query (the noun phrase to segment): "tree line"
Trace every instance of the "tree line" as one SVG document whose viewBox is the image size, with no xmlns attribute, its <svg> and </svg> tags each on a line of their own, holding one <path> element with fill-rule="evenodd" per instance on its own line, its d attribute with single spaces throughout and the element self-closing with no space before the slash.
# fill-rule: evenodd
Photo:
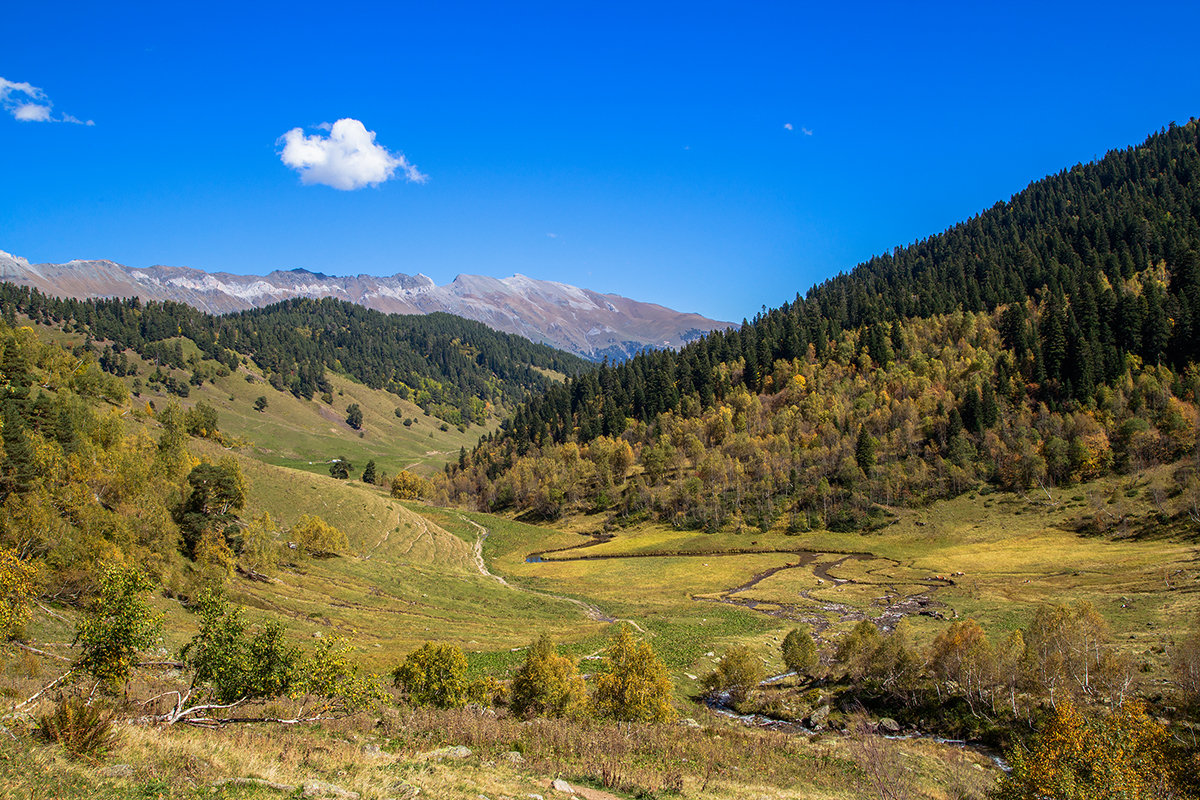
<svg viewBox="0 0 1200 800">
<path fill-rule="evenodd" d="M 434 480 L 432 496 L 490 511 L 511 509 L 550 520 L 566 514 L 606 512 L 615 525 L 651 518 L 681 527 L 708 530 L 759 528 L 857 530 L 886 522 L 888 506 L 917 506 L 987 486 L 1020 492 L 1090 481 L 1115 471 L 1131 472 L 1196 454 L 1200 368 L 1193 364 L 1181 372 L 1128 355 L 1113 382 L 1098 386 L 1087 404 L 1041 399 L 1029 374 L 1030 359 L 1004 341 L 1008 306 L 989 313 L 957 313 L 888 325 L 889 352 L 874 360 L 870 330 L 843 332 L 827 358 L 777 359 L 755 393 L 744 385 L 745 362 L 720 363 L 712 371 L 719 396 L 706 406 L 693 394 L 648 420 L 626 418 L 623 429 L 585 438 L 580 427 L 559 444 L 551 434 L 522 446 L 515 432 L 530 418 L 531 403 L 518 413 L 508 431 L 487 437 Z M 1181 468 L 1175 475 L 1181 494 L 1200 496 L 1195 470 Z M 1052 299 L 1023 306 L 1032 327 L 1054 311 Z M 573 381 L 576 386 L 612 374 L 603 368 Z M 555 387 L 538 402 L 567 397 L 568 387 Z"/>
</svg>

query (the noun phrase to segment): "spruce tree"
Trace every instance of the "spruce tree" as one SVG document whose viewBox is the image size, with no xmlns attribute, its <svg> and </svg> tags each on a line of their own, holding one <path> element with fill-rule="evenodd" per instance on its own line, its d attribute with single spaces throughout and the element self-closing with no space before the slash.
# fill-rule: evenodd
<svg viewBox="0 0 1200 800">
<path fill-rule="evenodd" d="M 18 401 L 10 397 L 3 400 L 0 404 L 0 415 L 3 423 L 2 438 L 5 457 L 2 474 L 2 482 L 4 495 L 14 492 L 23 494 L 32 487 L 37 478 L 32 447 L 27 438 L 24 420 L 20 414 Z"/>
</svg>

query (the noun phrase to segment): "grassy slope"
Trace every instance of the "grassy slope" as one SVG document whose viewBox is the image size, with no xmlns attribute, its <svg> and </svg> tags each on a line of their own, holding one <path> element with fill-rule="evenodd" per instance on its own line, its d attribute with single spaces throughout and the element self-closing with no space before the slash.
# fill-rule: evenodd
<svg viewBox="0 0 1200 800">
<path fill-rule="evenodd" d="M 309 402 L 271 388 L 254 370 L 242 367 L 237 372 L 196 389 L 180 403 L 189 407 L 202 400 L 217 408 L 221 427 L 226 434 L 249 441 L 255 456 L 265 462 L 328 475 L 328 460 L 342 455 L 350 460 L 359 474 L 368 460 L 376 460 L 377 469 L 392 474 L 404 469 L 429 474 L 457 456 L 461 447 L 472 447 L 480 435 L 491 428 L 472 427 L 462 433 L 449 425 L 447 431 L 440 430 L 441 420 L 424 414 L 419 407 L 388 392 L 369 388 L 346 377 L 330 374 L 334 398 L 332 407 L 317 398 Z M 345 421 L 345 410 L 350 403 L 358 403 L 365 417 L 361 431 L 354 431 Z M 142 399 L 152 399 L 159 407 L 171 398 L 142 390 Z M 264 412 L 254 411 L 253 403 L 258 396 L 265 396 L 269 402 Z M 403 420 L 394 415 L 399 407 L 403 416 L 417 420 L 410 428 L 403 425 Z M 248 374 L 254 382 L 245 381 Z"/>
<path fill-rule="evenodd" d="M 378 470 L 393 474 L 405 468 L 426 475 L 442 468 L 445 463 L 457 457 L 461 447 L 472 448 L 481 435 L 498 427 L 498 418 L 491 418 L 484 427 L 472 426 L 461 432 L 452 425 L 441 431 L 442 421 L 425 413 L 414 404 L 388 392 L 369 388 L 348 377 L 326 372 L 334 389 L 331 407 L 318 398 L 308 401 L 298 399 L 289 392 L 276 390 L 263 380 L 261 372 L 252 364 L 244 364 L 230 375 L 191 389 L 189 397 L 181 399 L 143 388 L 134 402 L 152 401 L 157 408 L 174 399 L 187 408 L 202 400 L 217 409 L 222 432 L 249 442 L 257 459 L 270 463 L 328 475 L 328 460 L 341 456 L 348 458 L 359 474 L 368 460 L 376 460 Z M 82 335 L 38 325 L 39 337 L 71 347 L 82 343 Z M 365 415 L 362 431 L 354 431 L 345 421 L 347 405 L 357 402 Z M 143 383 L 154 367 L 127 350 L 130 361 L 137 365 Z M 254 400 L 260 396 L 267 398 L 268 405 L 262 413 L 254 409 Z M 199 354 L 191 340 L 181 340 L 185 354 Z M 186 381 L 190 373 L 174 370 L 175 378 Z M 411 426 L 403 426 L 403 417 L 416 420 Z M 402 417 L 394 413 L 399 407 Z"/>
<path fill-rule="evenodd" d="M 234 578 L 230 589 L 235 599 L 253 609 L 283 617 L 292 633 L 305 638 L 336 633 L 345 637 L 361 650 L 364 667 L 381 672 L 395 665 L 407 651 L 427 640 L 457 642 L 470 652 L 524 646 L 536 632 L 544 631 L 560 638 L 591 634 L 600 628 L 570 603 L 509 588 L 479 573 L 473 556 L 474 530 L 465 530 L 457 515 L 441 515 L 458 524 L 452 531 L 410 510 L 379 489 L 354 480 L 344 481 L 267 464 L 245 455 L 238 455 L 250 498 L 245 517 L 267 512 L 284 528 L 294 523 L 302 513 L 316 514 L 348 533 L 349 553 L 337 558 L 304 560 L 276 571 L 272 584 Z M 228 453 L 213 444 L 196 442 L 194 447 L 200 455 L 214 460 Z M 177 611 L 172 626 L 183 637 L 195 623 L 186 612 Z"/>
</svg>

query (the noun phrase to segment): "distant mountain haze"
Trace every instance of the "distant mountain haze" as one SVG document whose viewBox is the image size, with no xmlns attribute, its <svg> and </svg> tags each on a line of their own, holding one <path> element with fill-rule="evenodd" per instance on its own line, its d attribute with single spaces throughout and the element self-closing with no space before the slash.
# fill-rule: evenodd
<svg viewBox="0 0 1200 800">
<path fill-rule="evenodd" d="M 478 321 L 500 331 L 512 333 L 592 359 L 623 359 L 647 347 L 676 349 L 715 329 L 728 329 L 735 325 L 612 294 L 603 294 L 557 282 L 532 279 L 519 274 L 503 279 L 463 274 L 441 287 L 426 275 L 332 276 L 300 269 L 274 271 L 264 276 L 211 273 L 192 268 L 160 266 L 136 268 L 105 260 L 75 260 L 62 264 L 31 264 L 28 260 L 0 251 L 0 280 L 35 288 L 46 294 L 79 299 L 125 297 L 182 302 L 209 313 L 219 314 L 261 307 L 294 297 L 334 297 L 387 313 L 416 314 L 444 312 Z"/>
</svg>

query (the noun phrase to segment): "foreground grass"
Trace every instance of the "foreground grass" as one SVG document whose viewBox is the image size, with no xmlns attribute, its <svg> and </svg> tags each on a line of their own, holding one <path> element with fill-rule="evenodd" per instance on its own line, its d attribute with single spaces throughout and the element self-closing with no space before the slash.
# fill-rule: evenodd
<svg viewBox="0 0 1200 800">
<path fill-rule="evenodd" d="M 616 797 L 793 798 L 808 800 L 861 797 L 868 769 L 866 742 L 833 736 L 811 739 L 737 727 L 717 718 L 701 718 L 705 727 L 618 725 L 594 721 L 542 721 L 529 725 L 506 717 L 471 712 L 391 708 L 372 714 L 301 728 L 247 726 L 213 730 L 125 725 L 113 750 L 101 759 L 72 759 L 57 747 L 25 737 L 0 741 L 0 785 L 6 798 L 226 798 L 294 796 L 305 783 L 317 780 L 359 793 L 366 800 L 409 795 L 414 788 L 431 797 L 524 797 L 534 793 L 550 796 L 549 780 L 560 776 L 577 785 L 604 789 Z M 994 777 L 985 759 L 930 742 L 887 743 L 915 793 L 932 798 L 979 797 Z M 468 746 L 471 755 L 461 759 L 438 759 L 428 754 L 445 745 Z M 278 783 L 282 788 L 229 782 L 240 777 Z"/>
</svg>

